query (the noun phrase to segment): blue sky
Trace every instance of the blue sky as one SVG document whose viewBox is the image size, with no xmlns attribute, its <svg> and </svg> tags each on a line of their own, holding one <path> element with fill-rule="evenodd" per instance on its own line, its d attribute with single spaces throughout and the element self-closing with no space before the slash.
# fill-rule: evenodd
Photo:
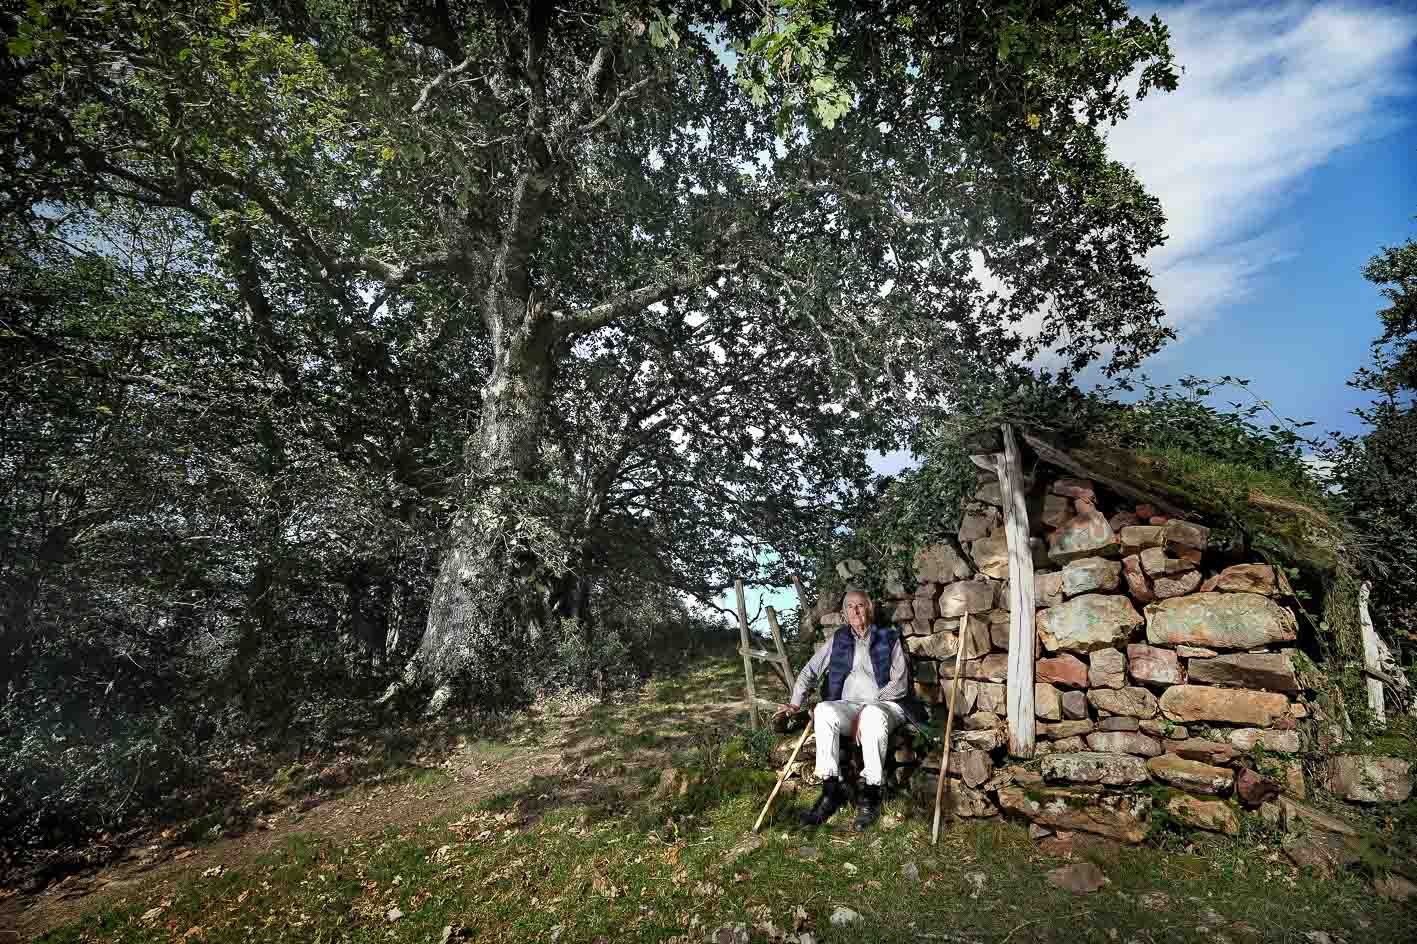
<svg viewBox="0 0 1417 944">
<path fill-rule="evenodd" d="M 1283 415 L 1317 423 L 1313 431 L 1358 431 L 1351 411 L 1365 400 L 1344 383 L 1367 360 L 1369 344 L 1378 332 L 1379 290 L 1361 277 L 1361 266 L 1381 248 L 1417 235 L 1417 2 L 1304 2 L 1274 3 L 1196 2 L 1134 7 L 1141 16 L 1156 12 L 1171 29 L 1173 48 L 1185 72 L 1175 93 L 1148 96 L 1108 137 L 1111 155 L 1132 167 L 1168 213 L 1168 243 L 1146 260 L 1179 339 L 1143 366 L 1152 380 L 1166 383 L 1186 375 L 1243 377 Z M 874 463 L 880 472 L 895 472 L 911 461 L 907 454 L 890 454 Z M 780 607 L 795 606 L 794 594 L 777 592 L 769 600 Z"/>
</svg>

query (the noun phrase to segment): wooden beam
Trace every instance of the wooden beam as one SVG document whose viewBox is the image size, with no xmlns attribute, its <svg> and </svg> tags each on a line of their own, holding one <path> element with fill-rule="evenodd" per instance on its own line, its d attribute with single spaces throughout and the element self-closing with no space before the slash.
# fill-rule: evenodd
<svg viewBox="0 0 1417 944">
<path fill-rule="evenodd" d="M 752 661 L 748 653 L 751 649 L 743 581 L 735 578 L 735 586 L 737 613 L 740 627 L 741 649 L 745 673 L 746 693 L 749 710 L 750 729 L 756 731 L 759 724 L 757 699 L 754 682 Z"/>
<path fill-rule="evenodd" d="M 801 580 L 798 575 L 793 574 L 792 580 L 798 601 L 798 615 L 799 639 L 810 639 L 814 636 L 815 620 L 810 616 L 811 612 L 808 608 Z"/>
<path fill-rule="evenodd" d="M 1117 478 L 1100 473 L 1086 466 L 1067 453 L 1025 432 L 1021 436 L 1044 461 L 1065 469 L 1073 474 L 1102 484 L 1119 494 L 1141 503 L 1150 504 L 1168 516 L 1184 517 L 1186 512 L 1162 498 Z"/>
<path fill-rule="evenodd" d="M 998 456 L 996 465 L 1004 506 L 1004 519 L 1009 567 L 1009 599 L 1010 625 L 1006 697 L 1010 755 L 1023 758 L 1034 756 L 1036 735 L 1034 693 L 1036 646 L 1035 623 L 1034 572 L 1020 454 L 1012 427 L 1003 423 L 1004 453 Z"/>
<path fill-rule="evenodd" d="M 1369 609 L 1369 601 L 1371 586 L 1369 582 L 1364 581 L 1359 588 L 1359 612 L 1365 672 L 1367 676 L 1365 680 L 1369 707 L 1379 724 L 1386 724 L 1385 700 L 1383 684 L 1374 674 L 1383 675 L 1379 650 L 1379 642 Z"/>
<path fill-rule="evenodd" d="M 782 638 L 780 626 L 775 608 L 769 605 L 766 609 L 766 613 L 774 643 L 777 651 L 774 664 L 778 666 L 790 698 L 795 680 Z"/>
</svg>

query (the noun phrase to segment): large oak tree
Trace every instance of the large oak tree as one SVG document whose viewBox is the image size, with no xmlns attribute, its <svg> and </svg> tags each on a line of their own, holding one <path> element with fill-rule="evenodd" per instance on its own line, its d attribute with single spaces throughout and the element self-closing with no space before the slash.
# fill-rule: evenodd
<svg viewBox="0 0 1417 944">
<path fill-rule="evenodd" d="M 412 446 L 393 465 L 418 502 L 447 502 L 447 534 L 422 637 L 404 680 L 434 689 L 434 708 L 462 689 L 495 694 L 555 618 L 581 615 L 588 592 L 625 574 L 706 597 L 771 549 L 789 563 L 850 514 L 866 451 L 903 442 L 917 405 L 947 401 L 959 385 L 1046 350 L 1072 371 L 1099 360 L 1109 372 L 1133 365 L 1168 337 L 1140 258 L 1163 239 L 1160 208 L 1127 169 L 1107 159 L 1102 133 L 1137 94 L 1175 84 L 1164 26 L 1132 18 L 1120 2 L 805 4 L 464 2 L 431 0 L 73 4 L 40 2 L 6 23 L 4 213 L 40 241 L 67 217 L 142 206 L 175 220 L 254 337 L 255 368 L 272 417 L 318 414 L 320 371 L 377 380 L 413 429 L 432 401 L 413 379 L 417 365 L 463 343 L 472 361 L 459 376 L 470 421 L 458 472 L 435 487 Z M 286 455 L 276 419 L 253 428 L 272 480 Z M 349 416 L 332 416 L 329 456 L 366 449 Z M 256 565 L 250 600 L 268 600 Z"/>
</svg>

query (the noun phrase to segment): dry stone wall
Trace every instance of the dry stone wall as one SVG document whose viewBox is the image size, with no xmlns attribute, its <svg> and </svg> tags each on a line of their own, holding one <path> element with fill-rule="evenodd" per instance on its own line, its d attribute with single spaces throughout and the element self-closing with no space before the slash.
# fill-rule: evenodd
<svg viewBox="0 0 1417 944">
<path fill-rule="evenodd" d="M 916 694 L 937 705 L 946 702 L 960 646 L 966 644 L 949 775 L 960 778 L 950 794 L 955 813 L 972 817 L 1006 811 L 1032 820 L 1041 832 L 1078 830 L 1133 842 L 1143 838 L 1155 803 L 1164 801 L 1167 814 L 1195 827 L 1230 833 L 1238 829 L 1238 809 L 1304 798 L 1301 723 L 1312 716 L 1295 672 L 1296 619 L 1285 602 L 1283 578 L 1265 563 L 1238 562 L 1210 546 L 1208 529 L 1105 494 L 1091 482 L 1041 470 L 1028 500 L 1036 598 L 1035 695 L 1038 764 L 1007 764 L 1008 568 L 999 485 L 992 476 L 981 472 L 978 491 L 963 513 L 955 545 L 926 546 L 914 558 L 914 592 L 898 580 L 878 610 L 877 622 L 895 624 L 909 649 Z M 911 786 L 933 798 L 935 772 L 925 768 Z M 838 612 L 818 614 L 827 633 L 843 622 Z M 1410 777 L 1384 777 L 1410 792 Z M 856 578 L 862 569 L 852 561 L 841 576 Z"/>
</svg>

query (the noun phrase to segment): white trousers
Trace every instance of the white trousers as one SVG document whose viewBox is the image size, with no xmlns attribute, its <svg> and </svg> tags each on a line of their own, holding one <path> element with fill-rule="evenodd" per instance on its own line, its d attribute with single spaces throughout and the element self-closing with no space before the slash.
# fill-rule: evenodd
<svg viewBox="0 0 1417 944">
<path fill-rule="evenodd" d="M 863 774 L 867 784 L 881 785 L 883 780 L 883 764 L 891 731 L 906 719 L 903 709 L 895 702 L 878 702 L 866 703 L 838 700 L 819 702 L 814 709 L 816 752 L 816 776 L 822 778 L 839 776 L 839 761 L 840 739 L 843 733 L 850 734 L 853 723 L 857 723 L 858 738 L 863 752 Z"/>
</svg>

